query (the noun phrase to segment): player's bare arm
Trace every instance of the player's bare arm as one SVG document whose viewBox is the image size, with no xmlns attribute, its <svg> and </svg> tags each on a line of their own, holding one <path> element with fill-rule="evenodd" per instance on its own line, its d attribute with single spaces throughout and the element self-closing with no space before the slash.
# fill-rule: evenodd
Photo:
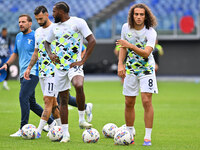
<svg viewBox="0 0 200 150">
<path fill-rule="evenodd" d="M 34 66 L 38 59 L 38 49 L 35 48 L 35 49 L 30 62 L 25 73 L 24 72 L 24 77 L 26 80 L 30 80 L 29 75 L 30 77 L 30 72 L 33 66 Z"/>
<path fill-rule="evenodd" d="M 127 52 L 126 48 L 122 48 L 124 47 L 120 48 L 119 54 L 118 67 L 118 76 L 122 78 L 124 78 L 126 76 L 126 72 L 125 67 L 123 63 L 125 59 Z"/>
<path fill-rule="evenodd" d="M 83 58 L 86 52 L 86 48 L 83 52 L 82 50 L 81 57 L 82 58 Z"/>
<path fill-rule="evenodd" d="M 144 50 L 140 48 L 139 48 L 136 46 L 132 44 L 125 40 L 120 40 L 122 39 L 116 41 L 118 42 L 115 42 L 119 45 L 121 45 L 121 47 L 126 48 L 128 48 L 132 50 L 137 54 L 145 58 L 148 58 L 150 54 L 153 50 L 153 48 L 149 46 L 146 46 Z"/>
<path fill-rule="evenodd" d="M 13 53 L 9 59 L 0 69 L 0 70 L 5 69 L 7 72 L 7 64 L 9 66 L 10 65 L 15 61 L 18 56 L 18 54 L 14 53 Z"/>
<path fill-rule="evenodd" d="M 50 44 L 52 44 L 46 41 L 44 43 L 45 49 L 49 57 L 52 61 L 54 63 L 60 63 L 59 57 L 56 55 L 52 53 Z"/>
<path fill-rule="evenodd" d="M 79 66 L 83 65 L 86 61 L 93 51 L 94 47 L 96 43 L 95 37 L 94 37 L 92 33 L 91 36 L 90 34 L 87 38 L 86 36 L 86 41 L 87 39 L 88 43 L 87 47 L 86 52 L 81 61 L 75 62 L 70 65 L 70 67 Z"/>
<path fill-rule="evenodd" d="M 38 59 L 38 49 L 35 49 L 34 53 L 33 54 L 30 62 L 28 67 L 32 68 L 34 66 Z"/>
</svg>

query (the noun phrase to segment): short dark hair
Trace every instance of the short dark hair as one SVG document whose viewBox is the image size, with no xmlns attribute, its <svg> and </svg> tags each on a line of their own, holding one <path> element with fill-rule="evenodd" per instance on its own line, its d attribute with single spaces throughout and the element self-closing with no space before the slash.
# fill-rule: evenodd
<svg viewBox="0 0 200 150">
<path fill-rule="evenodd" d="M 3 32 L 3 30 L 7 30 L 6 26 L 5 28 L 4 26 L 2 29 Z"/>
<path fill-rule="evenodd" d="M 62 10 L 66 13 L 69 13 L 70 9 L 68 5 L 64 2 L 62 1 L 63 2 L 59 2 L 55 4 L 55 7 Z"/>
<path fill-rule="evenodd" d="M 42 5 L 40 7 L 39 5 L 36 9 L 35 7 L 34 14 L 37 15 L 41 12 L 43 13 L 47 12 L 48 14 L 48 11 L 46 7 Z"/>
<path fill-rule="evenodd" d="M 27 21 L 30 22 L 32 22 L 32 18 L 27 14 L 23 14 L 19 16 L 19 18 L 23 17 L 27 17 Z"/>
</svg>

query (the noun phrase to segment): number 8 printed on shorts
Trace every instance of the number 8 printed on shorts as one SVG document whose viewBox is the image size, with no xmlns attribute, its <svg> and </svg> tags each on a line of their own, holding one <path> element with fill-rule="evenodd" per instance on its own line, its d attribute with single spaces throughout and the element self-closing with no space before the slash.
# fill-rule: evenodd
<svg viewBox="0 0 200 150">
<path fill-rule="evenodd" d="M 148 80 L 149 84 L 148 82 L 149 87 L 152 87 L 153 85 L 153 79 L 150 79 Z"/>
</svg>

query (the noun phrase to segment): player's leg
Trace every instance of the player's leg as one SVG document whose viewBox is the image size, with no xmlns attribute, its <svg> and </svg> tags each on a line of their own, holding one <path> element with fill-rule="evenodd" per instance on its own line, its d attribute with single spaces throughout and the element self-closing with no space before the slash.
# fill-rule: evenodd
<svg viewBox="0 0 200 150">
<path fill-rule="evenodd" d="M 134 75 L 129 75 L 127 74 L 124 80 L 123 91 L 123 95 L 125 95 L 125 113 L 126 127 L 127 129 L 133 137 L 132 144 L 134 144 L 134 136 L 135 136 L 133 131 L 135 130 L 134 126 L 135 116 L 135 111 L 134 107 L 135 105 L 136 97 L 139 93 L 139 89 L 138 78 Z"/>
<path fill-rule="evenodd" d="M 141 79 L 140 80 L 141 95 L 143 107 L 144 109 L 144 115 L 145 129 L 144 144 L 142 145 L 146 146 L 150 146 L 151 144 L 151 134 L 153 125 L 153 121 L 154 113 L 152 102 L 152 93 L 158 93 L 157 84 L 155 74 L 151 75 L 148 75 L 144 77 Z"/>
<path fill-rule="evenodd" d="M 60 113 L 62 125 L 63 134 L 63 138 L 62 138 L 61 142 L 68 142 L 69 140 L 70 134 L 69 136 L 68 125 L 68 104 L 69 94 L 69 90 L 64 90 L 66 91 L 59 92 L 60 106 Z"/>
<path fill-rule="evenodd" d="M 43 112 L 43 108 L 38 104 L 36 103 L 35 96 L 35 92 L 31 95 L 30 100 L 30 107 L 33 112 L 40 117 L 41 117 Z M 47 122 L 50 127 L 52 127 L 56 125 L 56 124 L 53 118 L 51 117 L 50 116 Z"/>
<path fill-rule="evenodd" d="M 40 78 L 40 83 L 42 91 L 44 96 L 43 95 L 44 105 L 44 110 L 43 110 L 39 125 L 37 129 L 37 137 L 35 138 L 40 138 L 41 136 L 42 129 L 43 129 L 49 118 L 52 112 L 54 105 L 54 101 L 56 101 L 57 91 L 56 93 L 55 87 L 56 89 L 55 85 L 54 78 L 50 77 L 45 77 L 47 78 Z M 50 124 L 49 126 L 50 130 L 55 124 L 55 120 L 54 123 Z M 60 124 L 58 125 L 61 125 L 61 123 L 59 122 Z"/>
<path fill-rule="evenodd" d="M 59 70 L 56 67 L 55 69 L 55 77 L 56 89 L 59 93 L 60 107 L 60 114 L 62 126 L 63 133 L 63 137 L 61 141 L 59 142 L 69 142 L 70 138 L 70 135 L 68 129 L 68 109 L 69 93 L 69 89 L 71 88 L 70 81 L 68 77 L 68 72 Z"/>
<path fill-rule="evenodd" d="M 133 139 L 131 143 L 132 144 L 134 144 L 134 129 L 135 131 L 134 126 L 135 116 L 135 112 L 134 105 L 135 107 L 136 96 L 125 96 L 125 115 L 126 127 L 127 129 L 133 137 Z"/>
<path fill-rule="evenodd" d="M 78 107 L 79 119 L 79 127 L 82 128 L 91 128 L 92 126 L 92 124 L 87 123 L 85 120 L 85 96 L 83 86 L 84 81 L 84 77 L 80 75 L 77 75 L 73 77 L 72 80 L 72 84 L 75 88 L 76 92 L 76 99 Z"/>
<path fill-rule="evenodd" d="M 83 68 L 82 66 L 76 67 L 78 66 L 71 68 L 70 69 L 68 75 L 69 78 L 75 88 L 76 92 L 76 101 L 78 106 L 79 120 L 79 127 L 82 128 L 91 128 L 92 126 L 92 124 L 87 123 L 85 120 L 85 98 L 84 89 L 83 91 L 84 77 Z M 91 109 L 92 111 L 92 108 Z"/>
<path fill-rule="evenodd" d="M 38 125 L 37 131 L 38 135 L 37 133 L 37 138 L 40 138 L 41 134 L 41 132 L 43 128 L 46 123 L 50 124 L 50 127 L 52 127 L 56 124 L 55 123 L 52 118 L 49 118 L 50 114 L 51 114 L 52 106 L 53 104 L 50 96 L 44 96 L 45 107 L 44 111 L 43 109 L 40 105 L 36 103 L 35 94 L 35 90 L 34 88 L 32 95 L 31 95 L 29 100 L 30 102 L 30 108 L 34 113 L 40 117 L 41 117 L 39 127 Z M 33 87 L 37 85 L 35 81 L 37 79 L 36 76 L 34 76 L 30 75 L 32 82 L 30 83 L 32 86 Z M 46 95 L 45 93 L 44 95 Z"/>
<path fill-rule="evenodd" d="M 144 114 L 145 128 L 152 128 L 153 126 L 153 118 L 154 112 L 152 102 L 152 93 L 141 93 L 143 108 L 144 106 Z"/>
<path fill-rule="evenodd" d="M 76 97 L 72 96 L 71 95 L 69 91 L 69 100 L 68 104 L 74 107 L 78 107 L 76 100 Z M 89 105 L 89 107 L 86 106 L 88 106 L 85 102 L 85 110 L 87 111 L 88 109 L 88 113 L 93 113 L 91 112 L 92 110 L 92 103 L 88 103 Z M 58 105 L 60 105 L 59 96 L 57 98 Z"/>
<path fill-rule="evenodd" d="M 44 108 L 40 121 L 39 125 L 37 129 L 37 137 L 35 138 L 40 138 L 41 136 L 42 129 L 43 129 L 49 118 L 51 114 L 53 106 L 53 99 L 55 99 L 54 97 L 46 96 L 44 96 Z M 53 126 L 55 124 L 52 124 L 52 128 Z"/>
<path fill-rule="evenodd" d="M 60 115 L 60 111 L 59 110 L 60 104 L 59 93 L 56 99 L 56 102 L 54 102 L 54 107 L 53 107 L 51 116 L 56 122 L 59 127 L 60 123 L 60 118 L 59 120 L 60 117 L 58 119 L 54 119 L 56 118 L 58 118 L 54 116 L 59 114 L 59 117 Z M 76 100 L 77 99 L 69 94 L 69 100 L 68 104 L 72 106 L 77 107 Z M 48 132 L 49 130 L 49 125 L 45 125 L 43 129 L 43 131 Z M 55 114 L 53 113 L 54 111 L 55 109 Z"/>
<path fill-rule="evenodd" d="M 60 113 L 59 107 L 57 101 L 56 97 L 55 99 L 54 97 L 53 104 L 52 113 L 56 122 L 58 126 L 61 126 L 61 122 Z"/>
<path fill-rule="evenodd" d="M 86 104 L 85 102 L 85 113 L 87 117 L 87 121 L 90 122 L 92 121 L 92 116 L 93 118 L 92 112 L 93 104 L 91 103 Z M 69 96 L 69 103 L 68 104 L 75 107 L 79 107 L 77 106 L 76 97 L 74 97 L 70 95 Z"/>
<path fill-rule="evenodd" d="M 143 108 L 144 106 L 144 118 L 145 126 L 145 130 L 144 145 L 151 145 L 151 135 L 153 124 L 153 120 L 154 112 L 152 104 L 152 93 L 141 93 Z"/>
<path fill-rule="evenodd" d="M 80 111 L 84 111 L 85 109 L 85 96 L 83 88 L 84 77 L 79 75 L 77 75 L 73 77 L 72 80 L 72 84 L 75 88 L 76 92 L 76 100 L 79 112 Z"/>
<path fill-rule="evenodd" d="M 77 106 L 76 97 L 71 96 L 70 92 L 69 94 L 69 100 L 68 104 L 74 107 L 79 107 Z M 60 105 L 59 95 L 58 94 L 57 101 L 58 105 Z M 85 103 L 85 108 L 87 106 Z"/>
<path fill-rule="evenodd" d="M 125 116 L 126 126 L 128 127 L 132 127 L 134 126 L 135 116 L 135 112 L 134 105 L 135 107 L 136 96 L 125 96 Z"/>
</svg>

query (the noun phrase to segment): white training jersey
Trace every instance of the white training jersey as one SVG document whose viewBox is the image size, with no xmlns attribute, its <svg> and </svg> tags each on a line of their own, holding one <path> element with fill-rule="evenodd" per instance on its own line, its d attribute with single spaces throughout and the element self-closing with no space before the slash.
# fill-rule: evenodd
<svg viewBox="0 0 200 150">
<path fill-rule="evenodd" d="M 138 47 L 138 48 L 145 49 L 146 46 L 149 46 L 153 48 L 153 50 L 155 45 L 157 34 L 156 32 L 151 26 L 148 30 L 145 26 L 144 28 L 140 30 L 130 29 L 128 23 L 125 23 L 122 28 L 121 39 L 126 40 L 130 43 Z M 152 53 L 150 54 L 148 58 L 144 58 L 135 53 L 133 50 L 129 49 L 127 49 L 126 71 L 127 74 L 134 74 L 137 76 L 142 76 L 150 74 L 154 73 L 153 72 L 155 67 L 155 62 Z"/>
<path fill-rule="evenodd" d="M 53 26 L 53 22 L 51 25 L 46 28 L 40 27 L 35 31 L 35 48 L 39 49 L 38 50 L 38 54 L 39 70 L 39 77 L 54 77 L 54 67 L 55 67 L 51 60 L 50 59 L 46 51 L 44 46 L 44 42 L 46 39 L 46 37 L 52 28 Z"/>
<path fill-rule="evenodd" d="M 74 62 L 82 60 L 81 59 L 81 52 L 83 41 L 83 39 L 92 34 L 92 33 L 87 24 L 86 21 L 80 18 L 76 17 L 70 17 L 70 19 L 64 22 L 55 24 L 55 26 L 50 30 L 46 40 L 54 46 L 54 51 L 59 58 L 60 59 L 60 63 L 58 64 L 56 64 L 56 68 L 60 70 L 63 70 L 68 71 L 70 67 L 70 64 Z"/>
</svg>

